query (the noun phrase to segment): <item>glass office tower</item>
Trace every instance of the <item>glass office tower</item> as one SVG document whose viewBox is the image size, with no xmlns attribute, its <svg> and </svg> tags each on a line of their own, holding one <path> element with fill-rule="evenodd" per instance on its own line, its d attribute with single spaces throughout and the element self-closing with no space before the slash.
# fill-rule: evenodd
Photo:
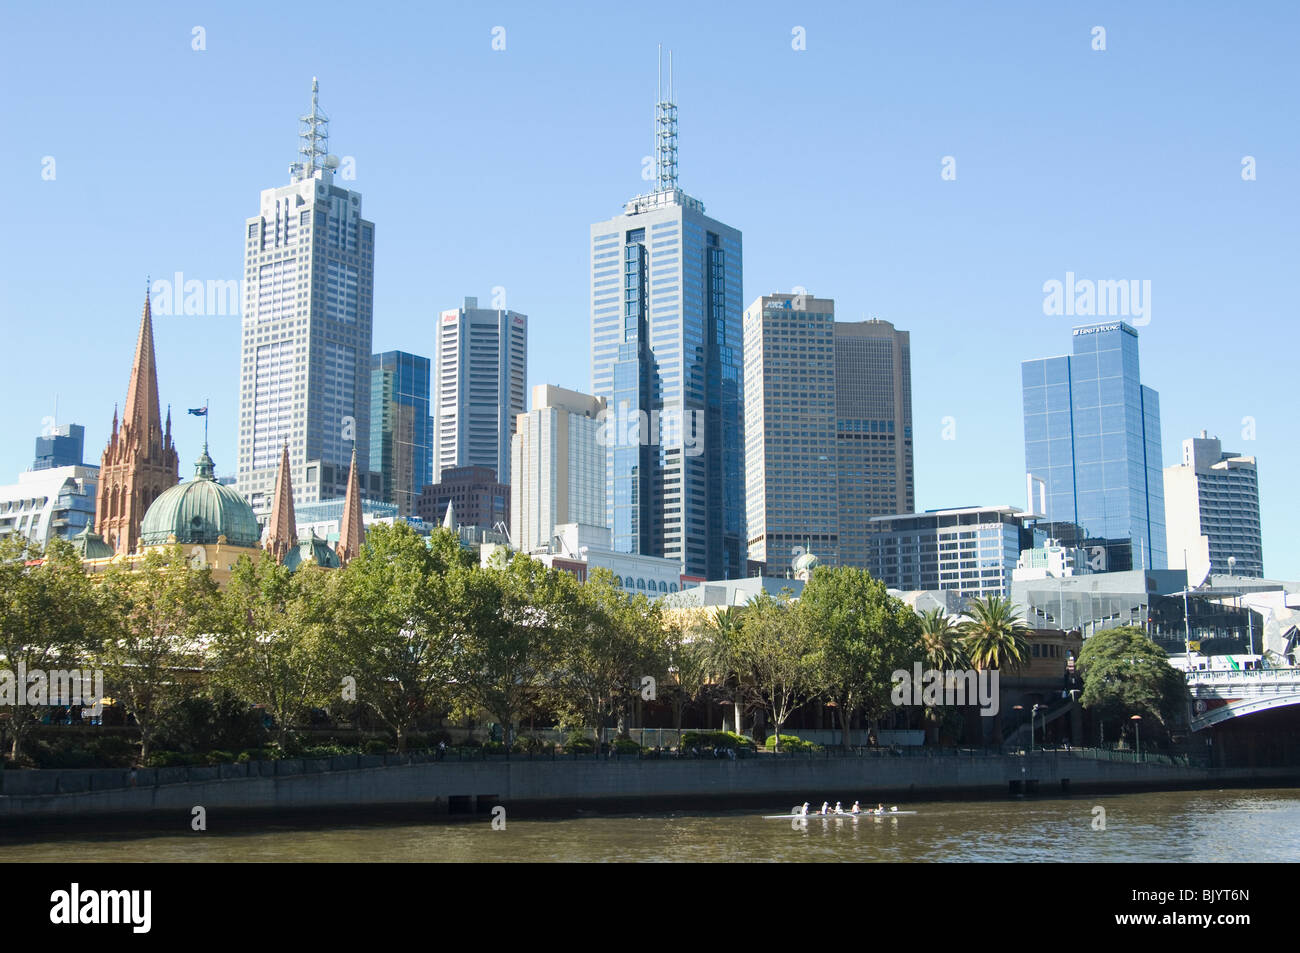
<svg viewBox="0 0 1300 953">
<path fill-rule="evenodd" d="M 430 359 L 399 351 L 372 355 L 370 461 L 382 478 L 382 501 L 397 504 L 400 515 L 412 517 L 422 488 L 432 482 L 433 419 L 430 415 Z"/>
<path fill-rule="evenodd" d="M 1122 321 L 1074 328 L 1072 355 L 1026 361 L 1022 364 L 1026 465 L 1035 512 L 1045 502 L 1039 527 L 1066 544 L 1087 548 L 1094 570 L 1167 569 L 1165 517 L 1158 394 L 1140 383 L 1137 331 Z"/>
<path fill-rule="evenodd" d="M 657 181 L 655 190 L 627 202 L 623 214 L 591 226 L 592 392 L 609 402 L 605 426 L 607 519 L 616 551 L 681 559 L 687 574 L 717 580 L 745 575 L 741 297 L 741 232 L 705 215 L 703 203 L 676 187 L 676 109 L 670 94 L 658 103 Z"/>
</svg>

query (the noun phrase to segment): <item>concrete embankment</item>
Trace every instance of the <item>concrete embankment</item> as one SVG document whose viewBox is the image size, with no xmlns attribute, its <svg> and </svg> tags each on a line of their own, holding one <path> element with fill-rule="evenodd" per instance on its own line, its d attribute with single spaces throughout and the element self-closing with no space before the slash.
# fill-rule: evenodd
<svg viewBox="0 0 1300 953">
<path fill-rule="evenodd" d="M 95 772 L 6 772 L 0 801 L 0 820 L 8 825 L 34 818 L 77 818 L 188 812 L 198 804 L 211 811 L 258 812 L 352 811 L 358 808 L 419 807 L 433 814 L 475 813 L 498 803 L 539 813 L 566 811 L 585 806 L 650 808 L 682 804 L 717 806 L 765 802 L 783 806 L 802 799 L 895 800 L 965 796 L 982 797 L 1173 788 L 1203 788 L 1300 783 L 1300 768 L 1220 769 L 1098 759 L 1067 752 L 1043 752 L 1028 758 L 1017 756 L 872 758 L 852 757 L 649 760 L 452 760 L 367 766 L 358 758 L 352 767 L 274 763 L 138 773 L 135 786 L 111 787 L 121 778 L 94 778 Z"/>
</svg>

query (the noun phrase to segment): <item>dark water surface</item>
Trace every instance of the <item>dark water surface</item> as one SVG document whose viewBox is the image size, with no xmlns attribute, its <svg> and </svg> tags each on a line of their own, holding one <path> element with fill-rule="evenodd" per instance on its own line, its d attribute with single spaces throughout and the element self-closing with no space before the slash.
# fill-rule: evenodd
<svg viewBox="0 0 1300 953">
<path fill-rule="evenodd" d="M 330 826 L 290 828 L 268 824 L 223 832 L 221 817 L 210 818 L 207 832 L 190 832 L 188 819 L 178 819 L 176 832 L 24 834 L 17 830 L 0 831 L 0 863 L 28 861 L 378 862 L 624 861 L 637 862 L 704 861 L 864 861 L 1255 862 L 1300 861 L 1300 789 L 1241 791 L 1164 792 L 1048 799 L 921 802 L 899 805 L 920 814 L 894 817 L 847 819 L 808 818 L 806 825 L 755 816 L 789 810 L 789 804 L 773 804 L 765 811 L 586 816 L 565 819 L 505 818 L 505 829 L 494 829 L 488 815 L 469 820 L 391 823 L 335 822 Z M 1098 805 L 1105 809 L 1105 830 L 1093 829 Z"/>
</svg>

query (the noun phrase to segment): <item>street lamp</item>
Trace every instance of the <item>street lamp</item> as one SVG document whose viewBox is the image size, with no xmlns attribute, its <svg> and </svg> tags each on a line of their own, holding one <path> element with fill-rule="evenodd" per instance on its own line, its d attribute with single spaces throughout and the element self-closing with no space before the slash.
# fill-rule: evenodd
<svg viewBox="0 0 1300 953">
<path fill-rule="evenodd" d="M 1041 706 L 1036 702 L 1031 709 L 1030 722 L 1031 734 L 1030 751 L 1032 752 L 1034 745 L 1034 722 L 1038 711 Z"/>
<path fill-rule="evenodd" d="M 1134 714 L 1130 719 L 1134 724 L 1135 730 L 1136 752 L 1137 759 L 1140 760 L 1140 728 L 1141 716 Z"/>
</svg>

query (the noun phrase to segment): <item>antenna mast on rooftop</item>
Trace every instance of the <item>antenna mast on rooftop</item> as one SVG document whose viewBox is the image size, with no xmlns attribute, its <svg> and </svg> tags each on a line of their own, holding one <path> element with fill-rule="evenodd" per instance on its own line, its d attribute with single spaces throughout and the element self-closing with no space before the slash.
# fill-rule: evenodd
<svg viewBox="0 0 1300 953">
<path fill-rule="evenodd" d="M 300 161 L 292 168 L 298 178 L 310 178 L 316 171 L 327 168 L 328 148 L 328 129 L 329 119 L 320 109 L 318 99 L 319 88 L 317 78 L 313 76 L 312 93 L 312 106 L 309 114 L 300 117 L 299 137 L 300 141 L 299 153 Z"/>
<path fill-rule="evenodd" d="M 657 191 L 671 191 L 677 189 L 678 177 L 677 140 L 677 106 L 674 100 L 673 86 L 672 51 L 669 52 L 668 84 L 665 95 L 662 72 L 662 46 L 660 46 L 658 92 L 655 123 Z"/>
</svg>

